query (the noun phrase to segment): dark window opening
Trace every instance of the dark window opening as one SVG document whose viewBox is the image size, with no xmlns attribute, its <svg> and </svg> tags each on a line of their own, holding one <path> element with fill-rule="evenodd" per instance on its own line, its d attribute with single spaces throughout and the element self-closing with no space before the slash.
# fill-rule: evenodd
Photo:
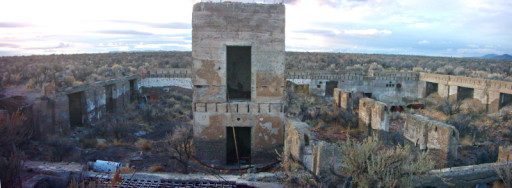
<svg viewBox="0 0 512 188">
<path fill-rule="evenodd" d="M 234 127 L 235 131 L 237 148 L 235 148 L 235 140 L 233 134 L 233 127 L 226 127 L 227 143 L 227 147 L 226 149 L 227 153 L 226 157 L 226 162 L 228 165 L 233 164 L 237 164 L 237 154 L 236 149 L 238 149 L 238 155 L 240 160 L 240 164 L 249 164 L 251 160 L 251 127 Z"/>
<path fill-rule="evenodd" d="M 321 85 L 317 85 L 317 88 L 321 88 Z"/>
<path fill-rule="evenodd" d="M 115 104 L 113 96 L 113 90 L 114 86 L 112 85 L 109 85 L 105 86 L 105 93 L 106 99 L 105 97 L 106 112 L 113 113 L 114 111 L 114 106 Z"/>
<path fill-rule="evenodd" d="M 438 91 L 438 83 L 426 82 L 426 96 L 429 96 L 430 94 L 437 93 Z"/>
<path fill-rule="evenodd" d="M 327 81 L 326 84 L 326 94 L 324 95 L 329 96 L 333 96 L 334 90 L 336 87 L 337 89 L 338 81 Z"/>
<path fill-rule="evenodd" d="M 233 100 L 250 100 L 251 98 L 251 46 L 227 46 L 227 79 L 228 99 Z"/>
<path fill-rule="evenodd" d="M 83 92 L 76 92 L 78 93 L 73 93 L 68 95 L 69 102 L 69 115 L 70 125 L 73 126 L 82 126 L 83 124 L 83 119 L 84 105 L 85 101 L 84 99 Z"/>
<path fill-rule="evenodd" d="M 372 97 L 372 93 L 364 93 L 364 97 L 371 98 Z"/>
<path fill-rule="evenodd" d="M 465 99 L 469 99 L 473 98 L 474 89 L 473 88 L 459 87 L 461 86 L 457 87 L 457 100 L 460 101 L 461 101 Z"/>
<path fill-rule="evenodd" d="M 512 104 L 512 94 L 500 93 L 499 104 L 499 109 L 500 109 L 508 105 Z"/>
<path fill-rule="evenodd" d="M 304 134 L 304 138 L 305 146 L 309 146 L 309 144 L 310 140 L 308 135 L 306 134 Z"/>
<path fill-rule="evenodd" d="M 130 92 L 130 102 L 134 102 L 136 98 L 135 83 L 136 80 L 129 80 Z"/>
<path fill-rule="evenodd" d="M 402 86 L 399 82 L 397 85 L 396 83 L 396 88 L 400 89 Z"/>
</svg>

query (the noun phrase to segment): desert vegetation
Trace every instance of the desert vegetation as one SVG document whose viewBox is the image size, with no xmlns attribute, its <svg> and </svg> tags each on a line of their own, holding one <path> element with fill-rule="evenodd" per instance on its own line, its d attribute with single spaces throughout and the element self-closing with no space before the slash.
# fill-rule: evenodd
<svg viewBox="0 0 512 188">
<path fill-rule="evenodd" d="M 9 56 L 0 57 L 0 87 L 23 85 L 29 88 L 41 88 L 42 83 L 56 81 L 59 86 L 68 86 L 97 81 L 108 78 L 137 73 L 140 70 L 164 69 L 173 68 L 189 68 L 191 64 L 191 52 L 178 52 L 134 52 L 91 54 L 55 55 Z M 394 55 L 368 54 L 334 53 L 286 52 L 286 69 L 297 71 L 318 71 L 341 72 L 345 71 L 360 72 L 376 69 L 387 71 L 413 71 L 465 76 L 501 80 L 512 80 L 511 73 L 512 62 L 505 60 L 498 60 L 471 58 L 464 58 Z"/>
</svg>

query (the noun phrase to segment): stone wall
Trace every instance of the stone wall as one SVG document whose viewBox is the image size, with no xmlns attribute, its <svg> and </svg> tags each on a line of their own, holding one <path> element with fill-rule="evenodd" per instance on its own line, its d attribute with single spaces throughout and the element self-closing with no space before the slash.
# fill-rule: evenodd
<svg viewBox="0 0 512 188">
<path fill-rule="evenodd" d="M 438 156 L 435 158 L 439 160 L 436 161 L 438 167 L 444 167 L 453 165 L 454 160 L 458 158 L 458 154 L 457 149 L 459 145 L 459 134 L 458 130 L 454 127 L 450 125 L 437 121 L 429 119 L 423 116 L 412 114 L 405 114 L 406 121 L 404 127 L 404 137 L 415 145 L 422 149 L 429 149 L 433 154 Z"/>
</svg>

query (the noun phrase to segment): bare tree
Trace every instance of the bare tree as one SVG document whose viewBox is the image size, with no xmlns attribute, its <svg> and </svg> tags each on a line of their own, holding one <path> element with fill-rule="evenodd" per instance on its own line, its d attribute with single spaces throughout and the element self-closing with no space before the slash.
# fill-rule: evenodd
<svg viewBox="0 0 512 188">
<path fill-rule="evenodd" d="M 184 173 L 188 173 L 189 161 L 193 154 L 193 141 L 192 130 L 189 126 L 181 125 L 176 127 L 172 133 L 167 135 L 166 139 L 173 159 L 177 160 L 182 165 L 184 169 Z"/>
</svg>

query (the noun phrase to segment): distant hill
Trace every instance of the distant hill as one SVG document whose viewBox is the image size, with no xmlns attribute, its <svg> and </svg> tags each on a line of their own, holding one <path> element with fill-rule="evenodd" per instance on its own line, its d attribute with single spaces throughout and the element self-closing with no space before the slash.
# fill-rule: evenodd
<svg viewBox="0 0 512 188">
<path fill-rule="evenodd" d="M 512 60 L 512 56 L 508 54 L 499 55 L 495 54 L 488 54 L 481 57 L 487 59 L 492 59 L 507 60 Z"/>
</svg>

